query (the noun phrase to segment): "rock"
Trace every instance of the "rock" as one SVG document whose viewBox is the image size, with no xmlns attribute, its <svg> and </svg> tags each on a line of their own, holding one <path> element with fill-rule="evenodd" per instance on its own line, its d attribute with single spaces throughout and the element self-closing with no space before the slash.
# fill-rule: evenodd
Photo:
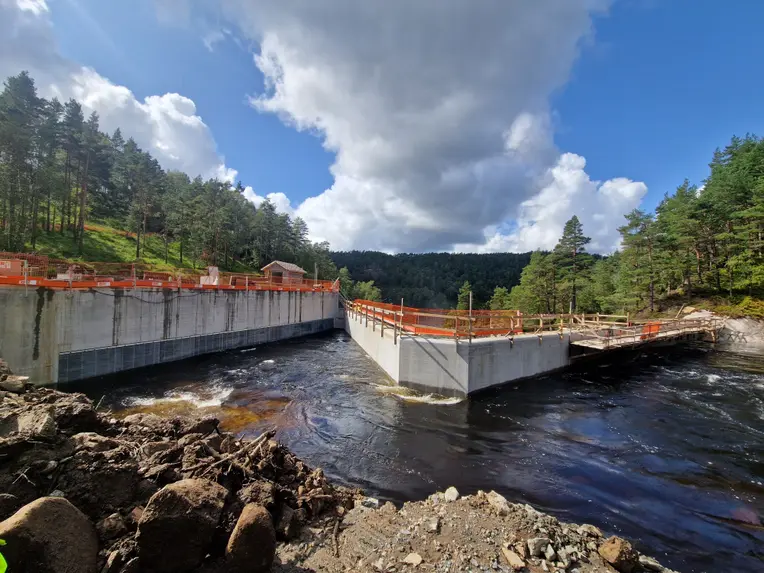
<svg viewBox="0 0 764 573">
<path fill-rule="evenodd" d="M 66 494 L 62 491 L 57 489 L 50 493 L 49 497 L 54 497 L 65 498 Z"/>
<path fill-rule="evenodd" d="M 451 486 L 444 492 L 443 498 L 448 502 L 453 502 L 458 500 L 460 496 L 459 492 L 455 487 Z"/>
<path fill-rule="evenodd" d="M 519 570 L 525 567 L 525 561 L 518 554 L 511 550 L 505 547 L 502 547 L 502 552 L 508 563 L 513 570 Z"/>
<path fill-rule="evenodd" d="M 281 538 L 288 540 L 296 536 L 299 529 L 299 523 L 296 517 L 294 509 L 284 503 L 281 507 L 276 525 L 276 531 Z"/>
<path fill-rule="evenodd" d="M 201 479 L 185 479 L 166 486 L 152 496 L 140 519 L 136 537 L 141 567 L 145 572 L 162 573 L 190 571 L 199 565 L 205 556 L 218 524 L 228 492 L 225 488 L 214 482 Z"/>
<path fill-rule="evenodd" d="M 231 573 L 237 572 L 246 573 L 264 573 L 270 570 L 275 556 L 276 536 L 270 513 L 264 507 L 254 504 L 248 504 L 243 509 L 228 541 L 225 553 L 226 561 Z"/>
<path fill-rule="evenodd" d="M 638 560 L 640 565 L 646 570 L 651 571 L 661 572 L 666 569 L 655 559 L 645 555 L 640 555 Z"/>
<path fill-rule="evenodd" d="M 58 393 L 53 396 L 54 414 L 55 420 L 59 429 L 68 431 L 73 433 L 91 431 L 97 430 L 100 426 L 100 422 L 91 400 L 83 394 L 68 394 Z"/>
<path fill-rule="evenodd" d="M 128 561 L 125 565 L 120 571 L 120 573 L 137 573 L 141 572 L 139 559 L 140 558 L 136 557 Z"/>
<path fill-rule="evenodd" d="M 581 535 L 594 537 L 601 538 L 603 535 L 602 531 L 597 527 L 590 524 L 583 524 L 577 528 L 577 532 Z"/>
<path fill-rule="evenodd" d="M 403 561 L 408 564 L 412 565 L 416 567 L 422 563 L 423 559 L 418 553 L 409 553 Z M 454 488 L 449 488 L 452 489 Z"/>
<path fill-rule="evenodd" d="M 630 543 L 623 539 L 616 536 L 613 536 L 605 540 L 603 544 L 599 547 L 598 552 L 602 558 L 610 564 L 617 570 L 623 573 L 631 573 L 639 563 L 637 552 L 632 547 Z"/>
<path fill-rule="evenodd" d="M 276 502 L 274 489 L 272 484 L 264 481 L 260 482 L 258 481 L 249 484 L 240 490 L 237 494 L 238 499 L 244 504 L 254 503 L 266 507 L 266 509 L 270 509 L 274 507 Z"/>
<path fill-rule="evenodd" d="M 166 441 L 153 441 L 145 444 L 141 446 L 140 451 L 143 457 L 147 459 L 153 455 L 158 452 L 165 451 L 175 446 L 174 442 Z"/>
<path fill-rule="evenodd" d="M 122 557 L 118 551 L 110 551 L 107 556 L 106 562 L 101 571 L 101 573 L 120 573 L 121 570 L 124 563 Z"/>
<path fill-rule="evenodd" d="M 510 506 L 507 500 L 500 494 L 494 491 L 492 491 L 487 494 L 487 500 L 492 507 L 501 515 L 508 515 L 510 512 Z"/>
<path fill-rule="evenodd" d="M 200 434 L 204 435 L 209 434 L 215 431 L 219 424 L 219 420 L 214 417 L 203 417 L 205 418 L 192 419 L 183 421 L 181 427 L 181 433 L 186 434 Z"/>
<path fill-rule="evenodd" d="M 8 563 L 9 570 L 16 573 L 96 573 L 97 567 L 98 544 L 95 529 L 86 516 L 64 498 L 42 497 L 26 505 L 11 517 L 0 523 L 0 538 L 7 543 L 1 550 Z"/>
<path fill-rule="evenodd" d="M 4 380 L 0 380 L 0 389 L 9 392 L 20 394 L 24 392 L 28 383 L 29 378 L 25 376 L 20 376 L 8 375 Z"/>
<path fill-rule="evenodd" d="M 426 521 L 426 528 L 428 532 L 434 533 L 438 533 L 440 529 L 440 518 L 436 516 L 436 517 L 431 518 Z"/>
<path fill-rule="evenodd" d="M 202 433 L 194 432 L 185 435 L 178 440 L 177 446 L 184 449 L 189 446 L 202 439 L 203 435 Z"/>
<path fill-rule="evenodd" d="M 0 521 L 4 520 L 13 515 L 23 504 L 19 498 L 14 495 L 6 493 L 0 494 Z"/>
<path fill-rule="evenodd" d="M 73 435 L 71 439 L 74 443 L 75 451 L 83 450 L 87 450 L 95 452 L 103 452 L 117 448 L 120 445 L 118 441 L 114 439 L 102 436 L 93 432 L 84 432 Z"/>
<path fill-rule="evenodd" d="M 137 506 L 130 511 L 127 517 L 127 521 L 131 526 L 137 527 L 138 522 L 139 523 L 144 511 L 144 507 Z"/>
<path fill-rule="evenodd" d="M 8 415 L 0 421 L 0 436 L 9 436 L 12 434 L 18 434 L 27 439 L 49 440 L 54 438 L 56 434 L 56 423 L 53 416 L 54 408 L 45 406 L 43 407 L 37 407 Z"/>
<path fill-rule="evenodd" d="M 556 556 L 556 552 L 554 548 L 551 543 L 546 547 L 544 554 L 547 561 L 554 561 L 554 560 Z"/>
<path fill-rule="evenodd" d="M 542 537 L 537 538 L 531 538 L 527 540 L 527 545 L 529 553 L 532 557 L 540 557 L 545 553 L 547 546 L 551 543 L 549 539 Z"/>
<path fill-rule="evenodd" d="M 123 519 L 119 513 L 113 513 L 102 520 L 95 526 L 100 539 L 105 541 L 113 539 L 122 535 L 127 532 L 127 528 Z"/>
<path fill-rule="evenodd" d="M 366 508 L 375 509 L 379 509 L 380 505 L 379 499 L 368 497 L 361 500 L 356 500 L 355 506 L 359 505 Z"/>
</svg>

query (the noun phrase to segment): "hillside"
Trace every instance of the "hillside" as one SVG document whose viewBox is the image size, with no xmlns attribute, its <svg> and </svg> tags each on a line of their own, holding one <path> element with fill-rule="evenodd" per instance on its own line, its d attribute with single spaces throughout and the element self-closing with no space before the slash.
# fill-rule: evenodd
<svg viewBox="0 0 764 573">
<path fill-rule="evenodd" d="M 381 290 L 385 301 L 398 303 L 403 298 L 406 306 L 436 308 L 450 308 L 456 305 L 459 288 L 466 280 L 472 284 L 476 306 L 484 305 L 491 297 L 496 286 L 509 288 L 519 283 L 522 270 L 530 260 L 530 253 L 462 254 L 436 253 L 391 255 L 374 251 L 330 252 L 331 259 L 338 268 L 347 267 L 353 279 L 357 281 L 373 281 Z"/>
<path fill-rule="evenodd" d="M 81 253 L 77 242 L 71 234 L 67 233 L 40 231 L 33 249 L 31 243 L 27 245 L 27 250 L 56 259 L 63 259 L 72 261 L 126 263 L 136 262 L 136 234 L 104 224 L 88 224 L 85 229 Z M 179 244 L 176 240 L 165 243 L 163 236 L 148 233 L 142 240 L 140 261 L 152 266 L 157 270 L 171 270 L 183 268 L 199 268 L 204 266 L 202 262 L 189 259 L 187 255 L 181 263 Z M 228 266 L 232 272 L 257 272 L 254 267 L 248 266 L 239 261 L 234 261 Z"/>
</svg>

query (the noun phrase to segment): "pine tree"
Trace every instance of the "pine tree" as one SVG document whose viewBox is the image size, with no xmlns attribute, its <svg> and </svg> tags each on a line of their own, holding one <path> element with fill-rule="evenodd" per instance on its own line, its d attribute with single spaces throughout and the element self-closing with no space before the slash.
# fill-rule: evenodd
<svg viewBox="0 0 764 573">
<path fill-rule="evenodd" d="M 583 234 L 583 227 L 575 214 L 564 226 L 563 234 L 555 248 L 556 266 L 560 269 L 565 280 L 569 281 L 571 290 L 570 301 L 570 312 L 576 312 L 577 282 L 581 273 L 591 266 L 591 259 L 585 251 L 585 246 L 592 240 Z"/>
<path fill-rule="evenodd" d="M 468 310 L 470 307 L 470 301 L 471 297 L 472 287 L 469 281 L 465 281 L 462 285 L 459 290 L 457 302 L 457 310 Z"/>
</svg>

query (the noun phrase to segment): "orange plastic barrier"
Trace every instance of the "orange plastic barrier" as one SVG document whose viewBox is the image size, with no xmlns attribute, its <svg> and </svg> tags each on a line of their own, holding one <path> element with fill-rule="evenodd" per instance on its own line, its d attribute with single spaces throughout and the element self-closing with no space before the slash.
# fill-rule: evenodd
<svg viewBox="0 0 764 573">
<path fill-rule="evenodd" d="M 660 331 L 661 327 L 661 322 L 648 322 L 643 326 L 642 333 L 640 337 L 641 340 L 645 340 L 656 337 Z"/>
</svg>

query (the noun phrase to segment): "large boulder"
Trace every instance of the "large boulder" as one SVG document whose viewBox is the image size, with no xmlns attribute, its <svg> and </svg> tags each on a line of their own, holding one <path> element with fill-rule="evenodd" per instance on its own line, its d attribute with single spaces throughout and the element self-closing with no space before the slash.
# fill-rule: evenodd
<svg viewBox="0 0 764 573">
<path fill-rule="evenodd" d="M 0 524 L 0 538 L 6 542 L 2 552 L 8 563 L 9 572 L 18 573 L 96 573 L 97 567 L 98 543 L 94 527 L 87 517 L 64 498 L 42 497 L 28 504 Z"/>
<path fill-rule="evenodd" d="M 151 497 L 138 523 L 137 539 L 141 569 L 146 572 L 156 573 L 185 572 L 190 571 L 199 566 L 207 553 L 221 515 L 228 492 L 225 488 L 214 482 L 202 479 L 185 479 L 166 486 Z"/>
<path fill-rule="evenodd" d="M 17 434 L 26 439 L 49 440 L 53 439 L 56 434 L 56 424 L 54 416 L 54 408 L 51 406 L 38 406 L 11 413 L 3 417 L 0 421 L 0 437 L 7 437 Z"/>
<path fill-rule="evenodd" d="M 633 548 L 629 542 L 617 536 L 613 536 L 605 540 L 598 550 L 600 556 L 617 570 L 623 573 L 631 573 L 638 565 L 638 554 Z"/>
<path fill-rule="evenodd" d="M 262 506 L 254 504 L 248 504 L 244 508 L 229 539 L 225 552 L 227 568 L 232 573 L 263 573 L 270 571 L 274 558 L 276 546 L 276 536 L 275 531 L 270 513 Z"/>
<path fill-rule="evenodd" d="M 11 393 L 20 394 L 24 392 L 28 383 L 29 378 L 25 376 L 19 376 L 9 375 L 4 379 L 0 380 L 0 389 Z"/>
</svg>

